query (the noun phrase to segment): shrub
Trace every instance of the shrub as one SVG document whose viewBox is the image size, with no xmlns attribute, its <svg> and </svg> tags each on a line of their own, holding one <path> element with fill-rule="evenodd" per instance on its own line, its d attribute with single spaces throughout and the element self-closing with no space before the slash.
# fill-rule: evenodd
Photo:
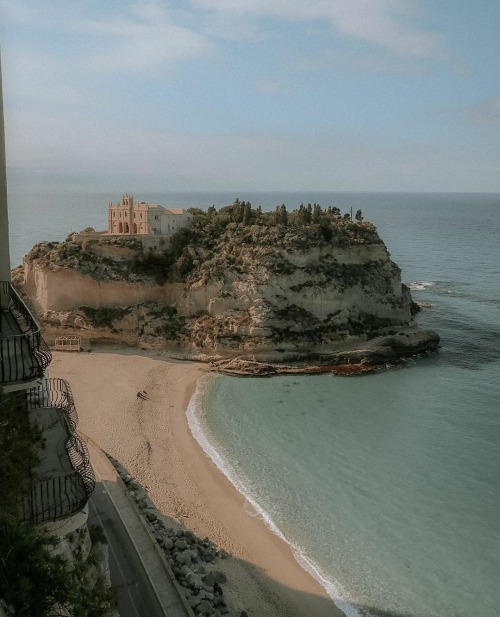
<svg viewBox="0 0 500 617">
<path fill-rule="evenodd" d="M 139 253 L 135 258 L 132 264 L 132 270 L 137 273 L 150 276 L 154 276 L 157 283 L 162 284 L 167 280 L 170 269 L 174 261 L 173 257 L 170 252 L 167 251 L 157 252 L 150 251 L 145 253 L 143 252 Z"/>
<path fill-rule="evenodd" d="M 39 461 L 38 449 L 42 447 L 43 443 L 42 433 L 39 428 L 28 421 L 28 414 L 22 399 L 14 398 L 4 399 L 0 408 L 0 485 L 2 493 L 0 511 L 10 514 L 16 514 L 20 499 L 29 492 L 33 478 L 32 469 L 36 467 Z"/>
<path fill-rule="evenodd" d="M 74 617 L 105 617 L 112 614 L 117 605 L 115 593 L 110 589 L 102 576 L 97 578 L 94 585 L 89 585 L 90 572 L 94 567 L 93 559 L 77 560 L 72 569 L 61 555 L 53 555 L 53 550 L 59 542 L 58 538 L 51 535 L 41 527 L 35 528 L 26 523 L 19 522 L 11 516 L 0 513 L 0 596 L 8 605 L 12 605 L 16 615 L 24 615 L 32 617 L 54 617 L 60 615 L 70 615 Z"/>
<path fill-rule="evenodd" d="M 81 306 L 80 308 L 89 321 L 96 327 L 111 327 L 114 321 L 122 319 L 127 313 L 129 309 L 115 308 L 100 308 L 96 309 L 91 307 Z"/>
</svg>

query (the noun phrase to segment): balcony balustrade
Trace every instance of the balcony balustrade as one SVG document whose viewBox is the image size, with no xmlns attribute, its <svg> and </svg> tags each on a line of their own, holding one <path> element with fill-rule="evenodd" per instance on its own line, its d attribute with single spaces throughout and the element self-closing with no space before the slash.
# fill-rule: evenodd
<svg viewBox="0 0 500 617">
<path fill-rule="evenodd" d="M 5 386 L 26 383 L 42 377 L 52 358 L 51 353 L 41 334 L 40 328 L 33 316 L 10 282 L 0 281 L 1 308 L 0 321 L 0 385 Z"/>
<path fill-rule="evenodd" d="M 24 520 L 33 523 L 39 523 L 58 520 L 67 518 L 83 510 L 87 503 L 95 487 L 95 477 L 86 444 L 78 435 L 72 434 L 66 442 L 65 446 L 67 461 L 70 465 L 62 463 L 58 474 L 55 468 L 47 469 L 46 461 L 42 461 L 41 467 L 33 470 L 34 476 L 30 493 L 24 497 L 21 507 L 20 517 Z"/>
<path fill-rule="evenodd" d="M 66 448 L 72 465 L 77 473 L 79 473 L 83 481 L 86 491 L 88 499 L 94 490 L 95 486 L 95 475 L 91 465 L 89 452 L 87 446 L 80 436 L 76 433 L 67 441 Z"/>
<path fill-rule="evenodd" d="M 19 518 L 32 523 L 39 523 L 60 520 L 71 516 L 83 510 L 95 487 L 95 478 L 86 444 L 74 431 L 78 420 L 73 398 L 69 385 L 63 379 L 48 379 L 38 386 L 4 395 L 1 405 L 6 405 L 13 400 L 17 402 L 20 412 L 26 412 L 26 421 L 39 426 L 44 442 L 43 447 L 38 450 L 39 461 L 36 467 L 31 470 L 31 490 L 21 500 L 19 506 Z"/>
<path fill-rule="evenodd" d="M 73 472 L 60 476 L 41 479 L 34 482 L 30 494 L 24 498 L 20 509 L 19 516 L 21 520 L 35 524 L 46 522 L 52 522 L 69 517 L 80 512 L 85 508 L 92 491 L 88 491 L 80 472 L 74 470 Z"/>
<path fill-rule="evenodd" d="M 26 397 L 28 410 L 32 410 L 55 407 L 64 411 L 68 422 L 72 431 L 75 431 L 78 423 L 78 417 L 72 393 L 69 384 L 65 380 L 58 378 L 48 378 L 37 386 L 26 390 Z"/>
</svg>

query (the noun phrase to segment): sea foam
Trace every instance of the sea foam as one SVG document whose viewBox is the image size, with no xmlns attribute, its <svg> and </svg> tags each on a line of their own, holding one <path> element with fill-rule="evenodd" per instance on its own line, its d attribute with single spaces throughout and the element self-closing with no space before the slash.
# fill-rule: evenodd
<svg viewBox="0 0 500 617">
<path fill-rule="evenodd" d="M 429 281 L 417 281 L 413 282 L 408 285 L 411 291 L 423 291 L 435 285 L 435 282 Z"/>
</svg>

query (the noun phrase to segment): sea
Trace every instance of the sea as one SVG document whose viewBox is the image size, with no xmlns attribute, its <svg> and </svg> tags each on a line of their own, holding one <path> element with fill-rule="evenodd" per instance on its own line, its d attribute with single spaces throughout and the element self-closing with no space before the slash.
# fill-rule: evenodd
<svg viewBox="0 0 500 617">
<path fill-rule="evenodd" d="M 303 202 L 338 207 L 344 212 L 362 210 L 363 216 L 376 226 L 415 300 L 429 305 L 416 318 L 418 325 L 438 331 L 442 342 L 437 352 L 408 360 L 404 365 L 361 376 L 280 376 L 268 378 L 205 377 L 200 381 L 187 411 L 191 430 L 208 455 L 246 497 L 249 510 L 292 546 L 296 558 L 324 587 L 334 603 L 350 617 L 498 617 L 500 613 L 500 194 L 420 193 L 203 193 L 137 194 L 139 200 L 154 201 L 167 207 L 219 207 L 239 198 L 269 211 L 284 202 L 290 210 Z M 9 196 L 12 265 L 17 265 L 35 242 L 60 239 L 87 227 L 107 228 L 107 201 L 120 199 L 117 194 L 25 194 L 13 191 Z"/>
</svg>

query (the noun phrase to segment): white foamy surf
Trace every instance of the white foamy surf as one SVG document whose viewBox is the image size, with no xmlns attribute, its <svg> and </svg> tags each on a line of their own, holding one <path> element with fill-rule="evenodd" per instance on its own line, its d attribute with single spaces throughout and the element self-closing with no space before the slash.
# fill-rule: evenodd
<svg viewBox="0 0 500 617">
<path fill-rule="evenodd" d="M 423 291 L 435 286 L 435 283 L 431 281 L 416 281 L 411 283 L 408 285 L 411 291 Z"/>
</svg>

